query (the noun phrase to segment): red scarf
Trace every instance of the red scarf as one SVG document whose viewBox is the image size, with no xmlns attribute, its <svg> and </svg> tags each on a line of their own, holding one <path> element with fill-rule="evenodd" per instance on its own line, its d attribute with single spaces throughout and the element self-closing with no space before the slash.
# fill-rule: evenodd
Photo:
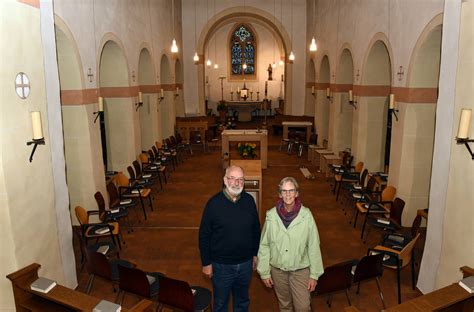
<svg viewBox="0 0 474 312">
<path fill-rule="evenodd" d="M 289 212 L 285 209 L 285 205 L 284 200 L 280 198 L 277 203 L 276 205 L 276 209 L 278 214 L 282 221 L 285 227 L 287 228 L 296 217 L 298 214 L 300 210 L 302 205 L 300 199 L 297 197 L 294 204 L 293 210 L 289 211 Z"/>
</svg>

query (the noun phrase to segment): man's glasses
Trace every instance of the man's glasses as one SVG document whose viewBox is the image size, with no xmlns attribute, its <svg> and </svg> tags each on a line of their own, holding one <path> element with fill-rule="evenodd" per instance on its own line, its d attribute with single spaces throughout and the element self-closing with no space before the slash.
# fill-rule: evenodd
<svg viewBox="0 0 474 312">
<path fill-rule="evenodd" d="M 296 193 L 296 189 L 290 189 L 288 190 L 281 190 L 281 193 L 284 194 L 294 194 Z"/>
<path fill-rule="evenodd" d="M 231 177 L 226 176 L 226 177 L 229 181 L 233 182 L 235 181 L 240 183 L 244 183 L 245 181 L 244 177 L 236 178 L 238 177 L 229 176 Z"/>
</svg>

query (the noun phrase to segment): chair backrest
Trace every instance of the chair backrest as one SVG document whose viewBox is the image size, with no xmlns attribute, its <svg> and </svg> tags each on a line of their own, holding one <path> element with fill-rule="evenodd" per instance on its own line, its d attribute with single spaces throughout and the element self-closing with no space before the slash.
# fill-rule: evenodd
<svg viewBox="0 0 474 312">
<path fill-rule="evenodd" d="M 374 176 L 371 176 L 368 181 L 365 190 L 366 188 L 366 192 L 370 194 L 370 193 L 374 191 L 376 186 L 376 181 Z"/>
<path fill-rule="evenodd" d="M 205 140 L 208 142 L 213 140 L 214 138 L 214 131 L 210 129 L 206 129 L 208 130 L 205 130 Z"/>
<path fill-rule="evenodd" d="M 171 140 L 168 138 L 165 139 L 165 144 L 166 144 L 168 148 L 172 148 L 173 146 Z"/>
<path fill-rule="evenodd" d="M 136 180 L 136 177 L 134 169 L 130 166 L 128 166 L 127 169 L 128 172 L 131 180 Z"/>
<path fill-rule="evenodd" d="M 414 219 L 412 223 L 412 226 L 410 231 L 411 235 L 412 238 L 416 236 L 419 232 L 420 234 L 420 228 L 422 220 L 422 217 L 419 215 L 417 215 Z"/>
<path fill-rule="evenodd" d="M 391 206 L 390 211 L 390 217 L 391 221 L 396 223 L 397 226 L 401 227 L 401 219 L 405 204 L 405 201 L 397 197 L 398 198 L 395 198 Z"/>
<path fill-rule="evenodd" d="M 129 178 L 125 176 L 122 172 L 119 172 L 116 176 L 116 181 L 118 186 L 126 187 L 130 186 L 130 182 Z"/>
<path fill-rule="evenodd" d="M 393 200 L 394 200 L 396 192 L 396 188 L 394 186 L 388 185 L 390 186 L 385 187 L 381 194 L 381 201 L 386 202 L 390 202 L 385 204 L 384 203 L 385 208 L 389 210 L 391 209 Z"/>
<path fill-rule="evenodd" d="M 360 173 L 362 170 L 364 166 L 364 162 L 360 161 L 359 162 L 358 161 L 354 167 L 354 172 Z"/>
<path fill-rule="evenodd" d="M 183 139 L 180 133 L 177 133 L 176 136 L 176 140 L 178 144 L 181 144 L 183 140 Z"/>
<path fill-rule="evenodd" d="M 125 267 L 119 264 L 118 266 L 119 276 L 119 285 L 120 289 L 128 292 L 136 294 L 140 296 L 146 297 L 150 298 L 150 285 L 146 276 L 145 272 L 137 268 L 131 268 Z"/>
<path fill-rule="evenodd" d="M 162 147 L 162 143 L 158 141 L 156 141 L 155 144 L 157 149 L 161 149 Z"/>
<path fill-rule="evenodd" d="M 317 141 L 318 135 L 316 133 L 312 133 L 310 136 L 309 141 L 310 144 L 317 145 Z"/>
<path fill-rule="evenodd" d="M 140 163 L 136 160 L 135 159 L 132 163 L 134 170 L 135 168 L 136 175 L 137 177 L 141 175 L 142 171 Z"/>
<path fill-rule="evenodd" d="M 192 131 L 190 131 L 190 142 L 194 144 L 198 144 L 202 143 L 202 139 L 200 131 L 196 130 Z"/>
<path fill-rule="evenodd" d="M 354 274 L 353 279 L 354 283 L 360 282 L 382 276 L 383 272 L 383 253 L 375 255 L 368 255 L 362 258 L 357 265 Z"/>
<path fill-rule="evenodd" d="M 109 202 L 112 204 L 114 204 L 121 199 L 120 198 L 116 185 L 112 182 L 108 182 L 110 183 L 107 183 L 106 187 L 109 197 Z"/>
<path fill-rule="evenodd" d="M 112 274 L 111 267 L 109 261 L 105 255 L 99 252 L 94 251 L 90 250 L 86 250 L 86 258 L 87 262 L 86 267 L 89 274 L 97 275 L 106 279 L 112 280 Z"/>
<path fill-rule="evenodd" d="M 173 136 L 170 136 L 170 140 L 173 146 L 176 146 L 178 142 L 177 143 L 177 139 Z"/>
<path fill-rule="evenodd" d="M 331 266 L 324 269 L 324 273 L 319 277 L 316 289 L 316 294 L 323 294 L 330 293 L 343 290 L 350 288 L 352 279 L 351 269 L 352 267 L 352 261 L 340 263 Z"/>
<path fill-rule="evenodd" d="M 192 292 L 190 287 L 187 282 L 170 278 L 164 276 L 160 276 L 159 280 L 160 284 L 160 289 L 159 293 L 158 300 L 161 303 L 186 312 L 194 312 L 194 300 Z"/>
<path fill-rule="evenodd" d="M 149 157 L 147 153 L 140 153 L 138 159 L 139 157 L 139 159 L 142 164 L 151 162 L 149 161 Z"/>
<path fill-rule="evenodd" d="M 399 257 L 402 261 L 402 268 L 410 263 L 414 248 L 416 243 L 420 236 L 420 233 L 418 233 L 400 252 Z"/>
<path fill-rule="evenodd" d="M 363 187 L 365 184 L 368 173 L 368 169 L 364 169 L 361 174 L 360 176 L 359 185 Z"/>
<path fill-rule="evenodd" d="M 80 206 L 76 206 L 75 209 L 75 214 L 78 220 L 78 221 L 81 225 L 89 223 L 88 219 L 89 219 L 87 212 L 84 208 Z"/>
<path fill-rule="evenodd" d="M 291 128 L 288 132 L 288 139 L 293 140 L 295 140 L 297 135 L 296 130 L 292 129 Z"/>
<path fill-rule="evenodd" d="M 155 159 L 156 158 L 159 156 L 159 152 L 156 146 L 154 145 L 153 144 L 152 148 L 154 155 Z"/>
<path fill-rule="evenodd" d="M 100 191 L 97 191 L 94 195 L 94 197 L 97 203 L 99 212 L 99 218 L 102 220 L 105 213 L 106 208 L 105 205 L 105 200 L 103 196 Z"/>
</svg>

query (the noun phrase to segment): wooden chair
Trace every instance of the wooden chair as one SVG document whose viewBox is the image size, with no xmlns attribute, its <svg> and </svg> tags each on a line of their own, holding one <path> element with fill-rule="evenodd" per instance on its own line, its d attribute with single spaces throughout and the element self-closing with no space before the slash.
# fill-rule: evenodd
<svg viewBox="0 0 474 312">
<path fill-rule="evenodd" d="M 94 197 L 97 203 L 98 207 L 98 213 L 99 219 L 103 222 L 109 222 L 114 221 L 119 222 L 121 218 L 126 219 L 128 218 L 128 213 L 127 209 L 123 208 L 122 208 L 106 209 L 105 199 L 104 198 L 100 191 L 97 191 L 94 195 Z M 130 223 L 128 219 L 127 222 L 130 227 Z"/>
<path fill-rule="evenodd" d="M 408 233 L 401 231 L 394 233 L 388 233 L 383 235 L 382 241 L 380 244 L 387 247 L 400 250 L 410 242 L 416 235 L 420 233 L 420 229 L 422 218 L 419 214 L 414 219 Z"/>
<path fill-rule="evenodd" d="M 205 288 L 197 286 L 190 286 L 187 282 L 174 279 L 163 276 L 160 276 L 160 289 L 158 299 L 161 308 L 164 305 L 187 312 L 204 311 L 211 307 L 211 292 Z"/>
<path fill-rule="evenodd" d="M 349 191 L 348 197 L 354 206 L 353 213 L 351 217 L 351 221 L 348 222 L 351 224 L 354 218 L 356 222 L 356 213 L 357 209 L 356 204 L 359 203 L 367 203 L 370 198 L 375 198 L 380 193 L 376 189 L 376 180 L 372 175 L 369 179 L 365 187 L 363 185 L 359 188 L 354 187 Z M 355 228 L 355 221 L 354 226 Z"/>
<path fill-rule="evenodd" d="M 130 208 L 135 208 L 137 204 L 135 200 L 128 198 L 130 199 L 121 198 L 119 190 L 117 188 L 116 184 L 112 182 L 108 182 L 106 186 L 107 192 L 109 196 L 109 206 L 112 210 L 121 209 L 125 209 L 128 211 Z M 137 214 L 137 213 L 135 209 L 132 209 L 136 212 L 134 213 Z M 137 219 L 138 219 L 138 215 L 137 215 Z"/>
<path fill-rule="evenodd" d="M 369 249 L 370 254 L 379 253 L 385 254 L 384 255 L 383 265 L 388 268 L 395 269 L 397 272 L 397 283 L 398 303 L 401 303 L 400 271 L 405 267 L 411 264 L 412 277 L 412 288 L 415 289 L 415 281 L 414 248 L 416 243 L 420 236 L 419 232 L 402 250 L 398 250 L 380 245 L 378 245 L 373 248 Z"/>
<path fill-rule="evenodd" d="M 205 132 L 205 148 L 207 152 L 210 152 L 211 148 L 212 147 L 216 147 L 219 140 L 215 136 L 214 131 L 210 129 L 207 129 Z"/>
<path fill-rule="evenodd" d="M 352 261 L 347 261 L 345 262 L 339 263 L 328 267 L 324 269 L 324 273 L 319 277 L 317 285 L 315 290 L 314 295 L 321 295 L 328 294 L 328 298 L 326 302 L 329 308 L 330 307 L 333 293 L 344 291 L 349 305 L 350 307 L 351 303 L 348 292 L 352 282 L 352 277 L 351 273 L 352 265 Z"/>
<path fill-rule="evenodd" d="M 87 246 L 88 239 L 95 239 L 104 238 L 110 237 L 113 243 L 118 245 L 120 250 L 121 248 L 119 222 L 95 223 L 89 223 L 89 216 L 92 214 L 97 214 L 99 211 L 86 211 L 82 206 L 75 206 L 75 214 L 81 226 L 82 236 L 85 240 Z M 108 229 L 108 231 L 105 230 Z"/>
<path fill-rule="evenodd" d="M 353 263 L 352 274 L 353 272 L 353 283 L 357 283 L 357 289 L 356 294 L 359 294 L 360 290 L 360 283 L 366 281 L 375 280 L 376 282 L 379 293 L 379 296 L 382 302 L 384 310 L 386 307 L 383 294 L 381 289 L 379 279 L 383 274 L 383 254 L 378 254 L 376 255 L 368 255 L 364 257 L 358 261 Z"/>
<path fill-rule="evenodd" d="M 86 261 L 87 252 L 94 252 L 106 250 L 104 254 L 109 258 L 117 257 L 119 260 L 120 256 L 119 252 L 117 249 L 113 240 L 102 241 L 98 241 L 92 244 L 87 244 L 85 239 L 83 236 L 81 227 L 73 226 L 73 233 L 77 239 L 80 245 L 81 257 L 80 261 L 81 265 L 79 272 L 82 272 L 83 267 Z"/>
<path fill-rule="evenodd" d="M 118 265 L 129 267 L 134 267 L 135 265 L 128 261 L 120 259 L 110 259 L 105 255 L 100 252 L 86 250 L 86 259 L 87 263 L 86 267 L 89 274 L 88 282 L 86 288 L 86 293 L 89 294 L 92 288 L 95 277 L 99 277 L 108 281 L 112 282 L 113 287 L 113 291 L 116 292 L 115 284 L 118 284 L 119 278 Z"/>
<path fill-rule="evenodd" d="M 338 201 L 340 192 L 342 185 L 347 184 L 357 184 L 363 186 L 367 175 L 369 170 L 365 169 L 363 172 L 362 170 L 365 162 L 358 162 L 353 168 L 341 167 L 336 171 L 334 171 L 334 182 L 333 193 L 336 193 L 336 201 Z M 333 169 L 338 169 L 337 167 Z"/>
<path fill-rule="evenodd" d="M 385 214 L 385 219 L 383 216 L 377 217 L 371 216 L 370 211 L 366 214 L 366 218 L 365 223 L 369 225 L 364 242 L 365 244 L 369 235 L 369 234 L 372 227 L 384 229 L 382 230 L 386 231 L 393 232 L 401 228 L 401 219 L 405 204 L 405 201 L 397 197 L 393 201 L 390 206 L 390 210 L 388 214 Z"/>
<path fill-rule="evenodd" d="M 146 272 L 139 269 L 118 265 L 119 277 L 119 288 L 120 290 L 117 295 L 116 302 L 122 304 L 125 294 L 126 293 L 130 293 L 142 298 L 146 298 L 154 300 L 158 300 L 158 294 L 160 289 L 160 285 L 159 278 L 164 275 L 159 272 Z"/>
<path fill-rule="evenodd" d="M 160 189 L 163 189 L 163 185 L 161 177 L 162 174 L 166 182 L 166 172 L 165 174 L 166 167 L 161 165 L 161 162 L 153 163 L 153 158 L 149 158 L 152 153 L 151 149 L 148 153 L 141 153 L 138 158 L 141 164 L 141 171 L 144 173 L 152 174 L 153 179 L 154 178 L 158 178 L 160 185 Z M 135 162 L 133 162 L 135 168 Z"/>
<path fill-rule="evenodd" d="M 125 198 L 136 199 L 140 202 L 144 215 L 145 220 L 147 220 L 147 216 L 145 206 L 144 199 L 148 199 L 149 205 L 152 212 L 153 208 L 151 194 L 151 189 L 142 187 L 138 184 L 131 182 L 130 179 L 120 172 L 116 177 L 117 184 L 119 185 L 119 192 L 121 197 Z"/>
</svg>

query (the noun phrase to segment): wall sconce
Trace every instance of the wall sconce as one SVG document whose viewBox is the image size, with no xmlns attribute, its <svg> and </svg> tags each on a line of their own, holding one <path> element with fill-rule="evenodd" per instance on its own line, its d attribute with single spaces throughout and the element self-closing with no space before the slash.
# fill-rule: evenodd
<svg viewBox="0 0 474 312">
<path fill-rule="evenodd" d="M 331 92 L 329 86 L 326 90 L 326 97 L 332 104 L 333 100 L 333 96 Z"/>
<path fill-rule="evenodd" d="M 99 116 L 104 114 L 104 110 L 103 97 L 98 96 L 98 111 L 92 113 L 95 115 L 97 115 L 94 120 L 94 123 L 96 123 L 96 122 L 99 117 Z"/>
<path fill-rule="evenodd" d="M 461 115 L 459 124 L 458 133 L 456 138 L 457 144 L 464 144 L 468 150 L 473 160 L 474 160 L 474 154 L 469 145 L 470 142 L 474 142 L 474 139 L 469 139 L 469 131 L 472 113 L 472 109 L 464 109 L 464 107 L 461 111 Z"/>
<path fill-rule="evenodd" d="M 163 99 L 164 101 L 164 91 L 162 88 L 160 91 L 159 101 L 160 103 Z"/>
<path fill-rule="evenodd" d="M 135 103 L 136 107 L 136 111 L 138 111 L 139 108 L 143 106 L 143 96 L 142 92 L 138 92 L 138 101 L 139 102 Z"/>
<path fill-rule="evenodd" d="M 314 97 L 315 95 L 315 88 L 314 84 L 311 88 L 311 93 Z"/>
<path fill-rule="evenodd" d="M 355 110 L 356 108 L 357 110 L 357 102 L 354 97 L 353 95 L 353 91 L 351 90 L 349 90 L 348 93 L 348 101 L 349 105 L 353 106 Z"/>
<path fill-rule="evenodd" d="M 397 112 L 399 112 L 399 110 L 395 108 L 394 94 L 390 94 L 389 99 L 389 113 L 391 113 L 395 116 L 396 120 L 397 121 L 398 121 L 398 117 Z"/>
<path fill-rule="evenodd" d="M 41 113 L 38 111 L 33 111 L 35 112 L 31 112 L 31 118 L 33 134 L 33 138 L 32 141 L 26 142 L 27 146 L 34 144 L 33 149 L 29 158 L 29 162 L 32 162 L 34 154 L 38 145 L 45 145 L 45 140 L 43 135 L 41 117 Z"/>
</svg>

